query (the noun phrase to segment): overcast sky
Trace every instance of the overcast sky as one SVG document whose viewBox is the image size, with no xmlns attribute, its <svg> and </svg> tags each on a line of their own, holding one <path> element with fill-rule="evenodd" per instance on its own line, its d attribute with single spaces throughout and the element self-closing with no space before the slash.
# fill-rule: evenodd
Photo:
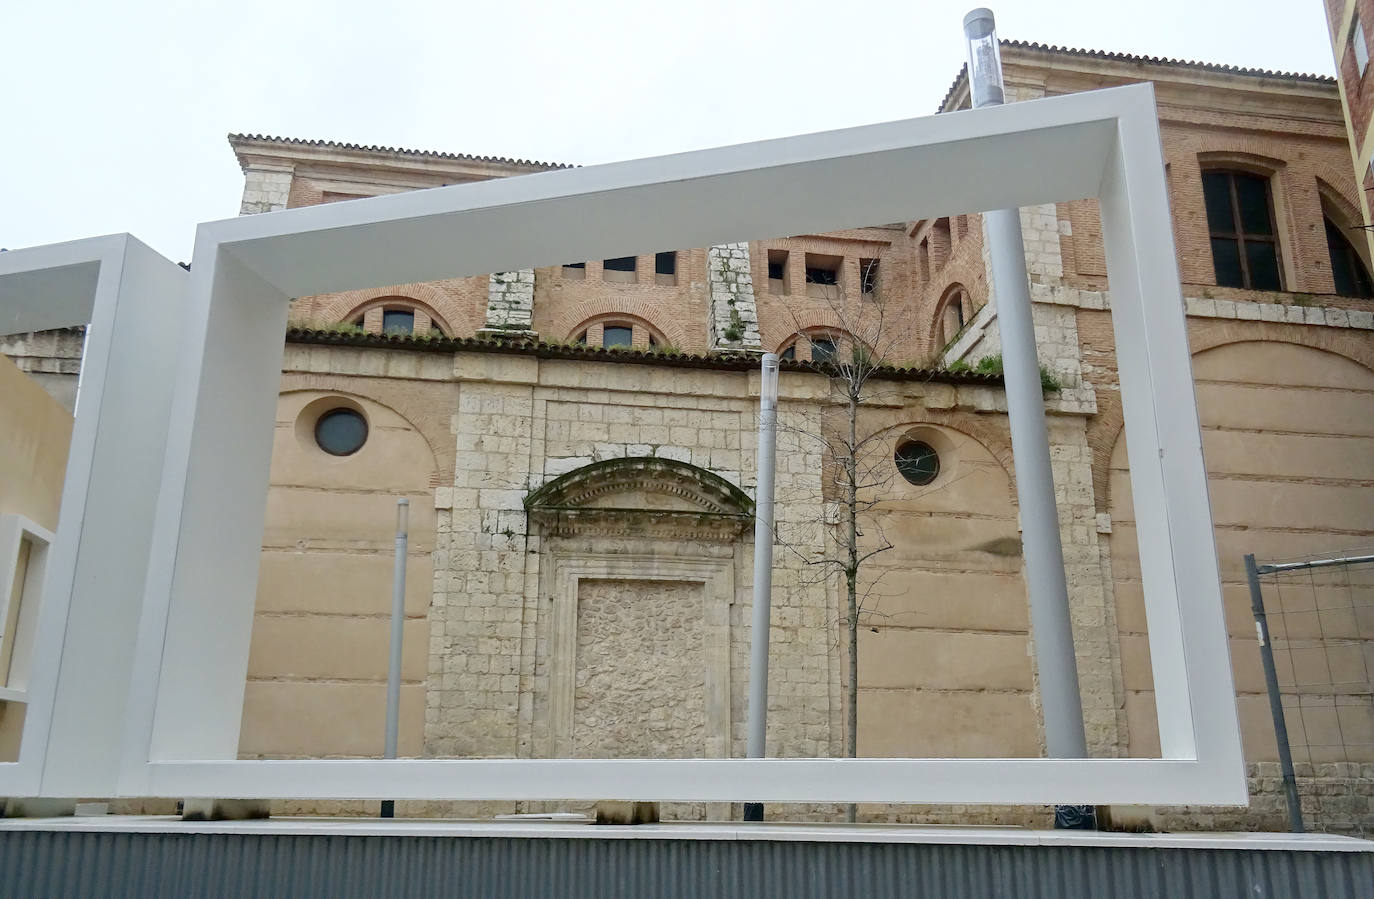
<svg viewBox="0 0 1374 899">
<path fill-rule="evenodd" d="M 963 63 L 961 16 L 976 3 L 857 0 L 665 3 L 648 0 L 585 0 L 579 3 L 380 0 L 118 0 L 9 0 L 0 14 L 0 82 L 5 86 L 0 127 L 0 245 L 12 248 L 121 231 L 131 232 L 174 260 L 189 260 L 195 223 L 235 215 L 243 182 L 224 135 L 241 132 L 590 164 L 931 114 Z M 1003 0 L 993 4 L 1001 38 L 1329 75 L 1333 67 L 1321 0 Z"/>
</svg>

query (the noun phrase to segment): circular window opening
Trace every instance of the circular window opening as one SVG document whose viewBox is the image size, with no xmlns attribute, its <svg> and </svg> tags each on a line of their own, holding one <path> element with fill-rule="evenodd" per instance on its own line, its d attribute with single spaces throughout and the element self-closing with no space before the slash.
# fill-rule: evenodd
<svg viewBox="0 0 1374 899">
<path fill-rule="evenodd" d="M 908 482 L 917 486 L 924 486 L 933 482 L 939 474 L 940 466 L 938 453 L 929 444 L 919 441 L 910 441 L 899 446 L 894 455 L 894 459 L 897 469 Z"/>
<path fill-rule="evenodd" d="M 315 437 L 317 445 L 328 454 L 339 456 L 347 456 L 356 452 L 365 444 L 368 433 L 368 425 L 361 413 L 349 408 L 336 408 L 319 417 L 315 427 Z"/>
</svg>

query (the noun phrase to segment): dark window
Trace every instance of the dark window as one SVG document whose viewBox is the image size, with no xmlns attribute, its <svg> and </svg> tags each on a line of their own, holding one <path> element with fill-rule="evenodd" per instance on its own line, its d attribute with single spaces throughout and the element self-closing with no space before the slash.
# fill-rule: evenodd
<svg viewBox="0 0 1374 899">
<path fill-rule="evenodd" d="M 836 354 L 836 343 L 833 339 L 827 338 L 811 338 L 811 353 L 812 361 L 818 363 L 823 363 L 832 361 Z"/>
<path fill-rule="evenodd" d="M 894 462 L 900 474 L 910 483 L 917 486 L 924 486 L 932 483 L 939 474 L 940 466 L 938 454 L 929 444 L 919 441 L 910 441 L 899 446 L 894 455 Z"/>
<path fill-rule="evenodd" d="M 661 252 L 656 254 L 655 259 L 655 273 L 659 275 L 676 275 L 676 252 Z"/>
<path fill-rule="evenodd" d="M 1241 172 L 1204 172 L 1203 177 L 1204 195 L 1217 285 L 1262 290 L 1282 290 L 1282 284 L 1267 178 Z"/>
<path fill-rule="evenodd" d="M 806 283 L 825 285 L 834 285 L 838 283 L 838 272 L 833 269 L 814 267 L 806 267 Z"/>
<path fill-rule="evenodd" d="M 571 263 L 564 264 L 563 268 L 574 269 L 580 269 L 585 270 L 585 262 L 577 262 Z"/>
<path fill-rule="evenodd" d="M 796 345 L 794 344 L 780 353 L 780 359 L 784 360 L 795 361 L 796 357 Z"/>
<path fill-rule="evenodd" d="M 859 259 L 862 294 L 875 294 L 878 288 L 879 263 L 878 259 Z"/>
<path fill-rule="evenodd" d="M 631 327 L 609 325 L 604 327 L 603 347 L 632 347 L 633 332 Z"/>
<path fill-rule="evenodd" d="M 1374 297 L 1374 290 L 1371 286 L 1371 280 L 1362 260 L 1351 242 L 1330 219 L 1325 219 L 1325 229 L 1336 292 L 1340 295 L 1363 298 Z"/>
<path fill-rule="evenodd" d="M 579 344 L 585 346 L 587 343 L 587 332 L 585 331 L 577 336 L 576 341 Z"/>
<path fill-rule="evenodd" d="M 636 269 L 636 256 L 612 258 L 604 260 L 603 266 L 605 270 L 609 271 L 626 272 L 634 272 Z"/>
<path fill-rule="evenodd" d="M 346 456 L 357 452 L 365 443 L 368 433 L 368 425 L 361 413 L 349 408 L 336 408 L 322 415 L 316 423 L 315 434 L 317 445 L 328 454 L 339 456 Z"/>
<path fill-rule="evenodd" d="M 770 293 L 777 295 L 784 295 L 789 293 L 789 286 L 787 282 L 787 275 L 788 251 L 784 250 L 770 249 L 767 255 L 767 271 Z"/>
<path fill-rule="evenodd" d="M 383 333 L 390 334 L 414 334 L 414 312 L 406 310 L 386 310 L 383 314 Z"/>
<path fill-rule="evenodd" d="M 562 275 L 565 279 L 572 280 L 576 280 L 585 279 L 585 270 L 586 266 L 585 262 L 575 262 L 562 265 Z"/>
</svg>

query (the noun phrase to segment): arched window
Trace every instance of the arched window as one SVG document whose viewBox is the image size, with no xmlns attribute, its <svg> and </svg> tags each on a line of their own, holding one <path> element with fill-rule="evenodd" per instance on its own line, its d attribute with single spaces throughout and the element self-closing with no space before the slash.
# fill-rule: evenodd
<svg viewBox="0 0 1374 899">
<path fill-rule="evenodd" d="M 850 334 L 842 329 L 822 327 L 804 330 L 787 339 L 777 351 L 781 359 L 792 361 L 807 361 L 819 363 L 847 360 L 859 352 L 866 351 L 862 344 Z"/>
<path fill-rule="evenodd" d="M 371 300 L 353 311 L 345 321 L 373 334 L 400 335 L 421 335 L 435 333 L 445 336 L 452 336 L 447 325 L 441 321 L 432 309 L 412 298 L 401 296 L 391 296 Z"/>
<path fill-rule="evenodd" d="M 1260 175 L 1234 170 L 1209 170 L 1202 173 L 1204 196 L 1217 285 L 1260 290 L 1283 290 L 1283 285 L 1269 179 Z"/>
<path fill-rule="evenodd" d="M 1364 298 L 1374 297 L 1374 287 L 1363 260 L 1351 241 L 1337 224 L 1329 217 L 1324 217 L 1325 230 L 1336 293 L 1345 296 Z"/>
<path fill-rule="evenodd" d="M 582 345 L 595 348 L 616 349 L 655 349 L 668 346 L 668 342 L 659 331 L 647 322 L 636 317 L 612 314 L 600 316 L 583 322 L 573 330 L 571 339 Z"/>
<path fill-rule="evenodd" d="M 961 284 L 954 284 L 947 289 L 937 308 L 934 329 L 934 342 L 937 347 L 942 348 L 948 345 L 959 333 L 972 315 L 971 300 L 968 292 Z"/>
</svg>

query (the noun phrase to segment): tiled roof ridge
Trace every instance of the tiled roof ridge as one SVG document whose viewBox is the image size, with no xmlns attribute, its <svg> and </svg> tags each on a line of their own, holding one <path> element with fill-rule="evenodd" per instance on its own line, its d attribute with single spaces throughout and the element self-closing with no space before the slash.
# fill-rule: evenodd
<svg viewBox="0 0 1374 899">
<path fill-rule="evenodd" d="M 313 140 L 262 134 L 229 133 L 229 141 L 257 141 L 302 146 L 391 153 L 422 157 L 541 167 L 548 169 L 559 169 L 576 167 L 571 164 L 491 156 L 485 156 L 429 150 L 425 150 L 324 140 Z"/>
<path fill-rule="evenodd" d="M 450 338 L 411 335 L 363 334 L 326 329 L 292 326 L 286 330 L 286 342 L 293 343 L 399 349 L 438 352 L 466 351 L 534 355 L 541 358 L 640 364 L 658 364 L 717 370 L 755 370 L 759 363 L 759 353 L 729 352 L 706 355 L 618 348 L 612 349 L 548 343 L 527 338 L 506 340 L 475 337 Z M 898 380 L 920 380 L 987 385 L 1002 385 L 1002 375 L 917 367 L 884 366 L 875 369 L 875 376 Z M 825 373 L 826 365 L 807 361 L 781 360 L 782 370 Z"/>
<path fill-rule="evenodd" d="M 1053 53 L 1086 58 L 1187 68 L 1232 75 L 1281 79 L 1285 80 L 1334 85 L 1337 81 L 1333 76 L 1263 69 L 1166 57 L 1140 55 L 1121 52 L 1069 47 L 1038 42 L 1002 38 L 999 42 L 1002 47 Z M 967 74 L 967 63 L 960 70 L 936 112 L 942 112 L 963 83 Z"/>
</svg>

